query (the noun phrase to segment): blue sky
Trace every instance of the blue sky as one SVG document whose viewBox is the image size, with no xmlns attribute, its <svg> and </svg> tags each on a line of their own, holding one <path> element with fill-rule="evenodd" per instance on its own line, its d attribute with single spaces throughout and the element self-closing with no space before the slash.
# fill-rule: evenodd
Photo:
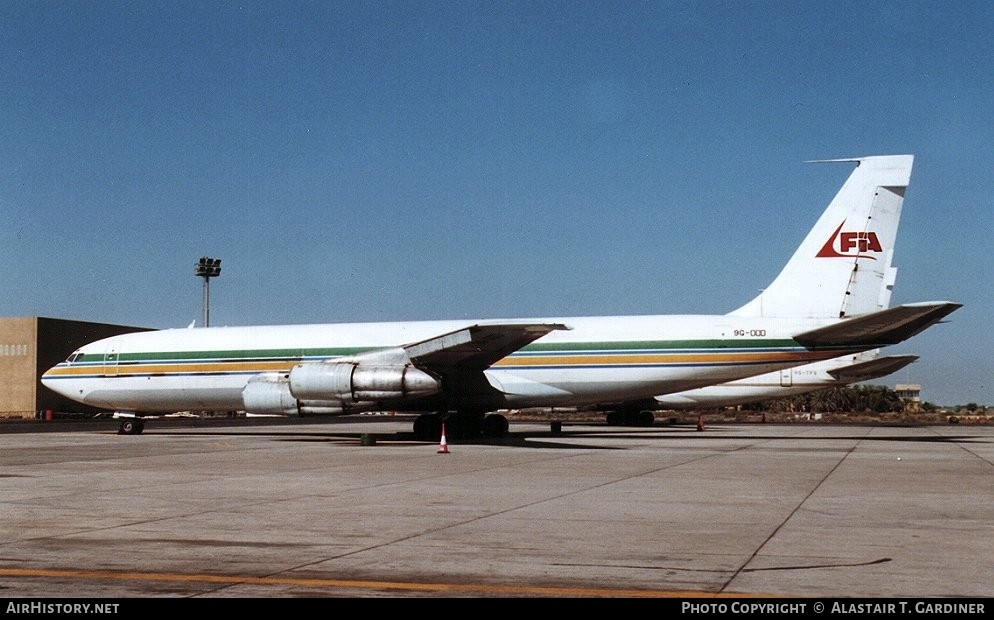
<svg viewBox="0 0 994 620">
<path fill-rule="evenodd" d="M 939 404 L 994 403 L 994 289 L 991 285 L 994 170 L 994 2 L 440 2 L 138 2 L 6 0 L 0 14 L 0 316 L 43 316 L 154 327 L 176 327 L 202 320 L 203 287 L 193 268 L 203 254 L 222 258 L 222 275 L 211 283 L 211 325 L 617 314 L 722 313 L 735 309 L 770 282 L 851 171 L 847 164 L 804 164 L 811 159 L 906 153 L 916 156 L 893 263 L 900 269 L 892 303 L 947 299 L 965 304 L 944 323 L 891 350 L 921 355 L 920 361 L 879 383 L 922 382 L 924 399 Z"/>
</svg>

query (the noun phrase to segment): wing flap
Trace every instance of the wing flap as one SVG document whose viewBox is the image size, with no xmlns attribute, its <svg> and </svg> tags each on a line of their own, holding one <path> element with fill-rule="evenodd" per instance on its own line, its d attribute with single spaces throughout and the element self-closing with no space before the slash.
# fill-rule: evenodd
<svg viewBox="0 0 994 620">
<path fill-rule="evenodd" d="M 442 371 L 450 369 L 481 371 L 503 358 L 553 331 L 569 329 L 564 325 L 556 323 L 494 323 L 492 324 L 477 324 L 404 347 L 413 363 L 417 366 Z"/>
<path fill-rule="evenodd" d="M 944 301 L 940 302 L 925 302 L 903 305 L 844 320 L 834 324 L 802 333 L 793 337 L 797 342 L 808 347 L 861 346 L 879 346 L 897 344 L 917 334 L 933 324 L 937 323 L 963 305 L 959 303 Z"/>
</svg>

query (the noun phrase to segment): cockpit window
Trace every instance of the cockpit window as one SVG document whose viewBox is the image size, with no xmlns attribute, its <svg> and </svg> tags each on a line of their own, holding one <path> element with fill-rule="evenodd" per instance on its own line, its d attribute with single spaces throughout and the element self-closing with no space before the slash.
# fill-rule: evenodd
<svg viewBox="0 0 994 620">
<path fill-rule="evenodd" d="M 72 364 L 82 356 L 81 352 L 78 351 L 73 353 L 66 360 L 68 364 Z"/>
</svg>

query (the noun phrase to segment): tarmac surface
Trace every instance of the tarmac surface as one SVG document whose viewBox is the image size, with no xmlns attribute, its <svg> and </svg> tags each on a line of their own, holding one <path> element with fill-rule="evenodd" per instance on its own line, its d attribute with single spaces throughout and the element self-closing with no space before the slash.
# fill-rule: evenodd
<svg viewBox="0 0 994 620">
<path fill-rule="evenodd" d="M 500 440 L 421 442 L 412 439 L 410 417 L 368 416 L 321 421 L 151 420 L 141 436 L 117 435 L 115 422 L 0 424 L 0 598 L 482 597 L 487 598 L 576 597 L 991 597 L 994 593 L 994 427 L 958 425 L 912 427 L 791 424 L 625 427 L 564 423 L 559 433 L 548 423 L 512 423 L 510 436 Z"/>
</svg>

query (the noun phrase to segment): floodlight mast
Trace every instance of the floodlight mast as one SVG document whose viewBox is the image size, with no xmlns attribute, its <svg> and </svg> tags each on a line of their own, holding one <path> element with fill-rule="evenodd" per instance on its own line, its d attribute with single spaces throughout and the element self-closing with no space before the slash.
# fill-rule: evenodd
<svg viewBox="0 0 994 620">
<path fill-rule="evenodd" d="M 210 327 L 210 287 L 209 282 L 211 277 L 219 277 L 221 269 L 220 267 L 221 259 L 213 258 L 204 256 L 200 258 L 195 267 L 195 276 L 204 278 L 204 327 Z"/>
</svg>

